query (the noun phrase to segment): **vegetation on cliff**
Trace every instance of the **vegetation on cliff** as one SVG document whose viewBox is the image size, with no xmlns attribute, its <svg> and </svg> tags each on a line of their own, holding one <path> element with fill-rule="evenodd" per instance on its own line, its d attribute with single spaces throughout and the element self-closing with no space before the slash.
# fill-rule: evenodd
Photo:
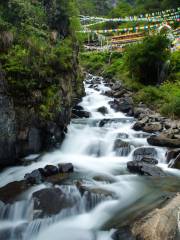
<svg viewBox="0 0 180 240">
<path fill-rule="evenodd" d="M 2 69 L 5 73 L 9 88 L 9 93 L 13 96 L 15 104 L 25 104 L 30 108 L 36 104 L 36 109 L 43 117 L 54 118 L 53 114 L 60 110 L 63 96 L 63 90 L 65 92 L 67 85 L 70 96 L 72 93 L 72 87 L 66 78 L 71 73 L 78 74 L 73 78 L 77 81 L 74 90 L 81 95 L 82 86 L 82 82 L 79 78 L 78 73 L 77 59 L 78 49 L 78 40 L 76 32 L 80 24 L 77 19 L 78 13 L 74 0 L 69 1 L 63 0 L 40 1 L 18 0 L 10 0 L 0 3 L 0 45 L 1 51 L 0 60 Z M 62 93 L 58 90 L 62 87 Z"/>
</svg>

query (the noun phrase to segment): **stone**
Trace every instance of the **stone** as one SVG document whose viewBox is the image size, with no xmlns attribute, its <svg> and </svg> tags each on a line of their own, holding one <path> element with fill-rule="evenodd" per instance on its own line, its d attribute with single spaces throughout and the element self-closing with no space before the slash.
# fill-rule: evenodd
<svg viewBox="0 0 180 240">
<path fill-rule="evenodd" d="M 160 131 L 163 129 L 162 124 L 158 122 L 157 123 L 155 122 L 153 123 L 144 124 L 146 125 L 143 127 L 143 131 L 150 133 L 152 133 Z"/>
<path fill-rule="evenodd" d="M 143 157 L 141 161 L 146 163 L 155 165 L 158 164 L 158 160 L 154 158 L 148 157 Z"/>
<path fill-rule="evenodd" d="M 176 169 L 180 169 L 180 152 L 175 159 L 174 161 L 170 162 L 169 167 Z"/>
<path fill-rule="evenodd" d="M 25 174 L 24 178 L 27 183 L 30 184 L 40 184 L 43 180 L 44 182 L 44 179 L 40 171 L 41 170 L 35 170 L 30 173 Z"/>
<path fill-rule="evenodd" d="M 140 122 L 141 121 L 137 122 L 133 125 L 133 127 L 132 128 L 136 131 L 141 131 L 143 128 L 145 124 Z"/>
<path fill-rule="evenodd" d="M 72 111 L 73 117 L 80 118 L 89 118 L 90 117 L 90 113 L 86 111 L 82 110 L 77 110 L 73 109 Z"/>
<path fill-rule="evenodd" d="M 163 177 L 167 175 L 161 170 L 162 169 L 156 166 L 157 165 L 147 163 L 142 161 L 131 161 L 127 163 L 127 167 L 129 171 L 133 173 L 137 173 L 141 175 L 144 175 L 156 177 Z"/>
<path fill-rule="evenodd" d="M 143 147 L 135 149 L 135 151 L 133 153 L 133 160 L 136 161 L 140 161 L 144 158 L 156 158 L 157 156 L 157 152 L 155 148 L 151 147 Z"/>
<path fill-rule="evenodd" d="M 126 92 L 126 91 L 127 90 L 123 89 L 119 91 L 115 91 L 113 94 L 113 97 L 117 98 L 121 98 Z"/>
<path fill-rule="evenodd" d="M 150 145 L 164 147 L 176 148 L 180 148 L 180 139 L 173 139 L 169 138 L 165 135 L 160 135 L 158 136 L 150 136 L 147 140 Z"/>
<path fill-rule="evenodd" d="M 59 172 L 62 173 L 70 173 L 74 171 L 74 168 L 72 163 L 66 163 L 62 164 L 58 164 Z"/>
<path fill-rule="evenodd" d="M 46 168 L 42 169 L 44 170 L 44 173 L 43 173 L 45 177 L 47 177 L 58 174 L 59 172 L 59 171 L 58 167 L 52 165 L 48 165 L 44 167 Z"/>
<path fill-rule="evenodd" d="M 180 194 L 177 194 L 176 196 L 166 203 L 166 205 L 160 208 L 156 208 L 156 209 L 152 211 L 144 217 L 134 223 L 131 230 L 135 238 L 135 239 L 148 240 L 164 240 L 177 239 L 175 238 L 177 231 L 178 227 L 177 214 L 179 210 L 180 204 Z"/>
<path fill-rule="evenodd" d="M 117 156 L 128 156 L 129 152 L 130 154 L 131 148 L 131 147 L 129 143 L 124 141 L 120 139 L 116 139 L 114 145 L 113 150 L 115 151 Z"/>
<path fill-rule="evenodd" d="M 32 197 L 34 201 L 34 210 L 38 210 L 39 214 L 38 217 L 46 217 L 51 216 L 57 214 L 62 210 L 69 207 L 72 207 L 73 203 L 72 200 L 68 199 L 67 198 L 65 194 L 63 193 L 61 189 L 57 188 L 45 188 L 33 193 Z"/>
<path fill-rule="evenodd" d="M 103 107 L 98 108 L 97 111 L 104 115 L 108 113 L 108 109 L 107 108 L 103 106 Z"/>
<path fill-rule="evenodd" d="M 171 160 L 176 158 L 180 153 L 180 149 L 172 149 L 174 150 L 170 150 L 166 152 L 166 161 L 169 163 Z"/>
</svg>

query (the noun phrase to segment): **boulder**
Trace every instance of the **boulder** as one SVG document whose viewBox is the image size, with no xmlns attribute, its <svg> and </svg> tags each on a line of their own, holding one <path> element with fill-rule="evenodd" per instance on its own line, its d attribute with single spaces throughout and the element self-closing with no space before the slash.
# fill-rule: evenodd
<svg viewBox="0 0 180 240">
<path fill-rule="evenodd" d="M 139 121 L 135 123 L 132 128 L 136 131 L 141 131 L 143 128 L 145 124 Z"/>
<path fill-rule="evenodd" d="M 155 149 L 151 147 L 140 147 L 142 148 L 138 148 L 134 151 L 133 156 L 133 160 L 136 161 L 140 161 L 144 158 L 155 158 L 157 157 L 157 153 L 156 149 Z"/>
<path fill-rule="evenodd" d="M 157 208 L 148 214 L 144 217 L 134 223 L 132 227 L 132 232 L 135 238 L 135 239 L 148 240 L 165 240 L 176 239 L 176 236 L 178 227 L 177 214 L 179 210 L 180 204 L 180 194 L 177 194 L 176 196 L 169 201 L 166 205 L 161 208 Z"/>
<path fill-rule="evenodd" d="M 131 147 L 129 143 L 121 140 L 122 139 L 116 139 L 114 145 L 113 149 L 116 153 L 117 156 L 128 156 L 129 152 L 130 154 L 131 148 Z"/>
<path fill-rule="evenodd" d="M 129 171 L 133 173 L 137 173 L 141 175 L 145 175 L 149 176 L 160 177 L 166 176 L 166 174 L 161 170 L 162 169 L 156 166 L 157 165 L 147 163 L 142 161 L 131 161 L 127 163 L 127 167 Z"/>
<path fill-rule="evenodd" d="M 51 216 L 57 214 L 62 210 L 65 208 L 72 207 L 73 203 L 72 200 L 68 199 L 67 198 L 65 194 L 63 193 L 61 189 L 57 188 L 45 188 L 33 193 L 32 197 L 34 202 L 34 210 L 39 213 L 35 215 L 37 216 L 35 217 L 44 217 Z"/>
<path fill-rule="evenodd" d="M 35 170 L 30 173 L 25 174 L 24 178 L 27 183 L 30 184 L 40 184 L 44 179 L 41 173 L 41 170 Z"/>
<path fill-rule="evenodd" d="M 103 107 L 98 108 L 97 111 L 104 115 L 108 113 L 108 109 L 107 108 L 103 106 Z"/>
<path fill-rule="evenodd" d="M 46 168 L 42 169 L 45 171 L 40 173 L 43 173 L 45 177 L 48 177 L 53 175 L 58 174 L 59 170 L 56 166 L 52 165 L 48 165 L 44 167 Z"/>
<path fill-rule="evenodd" d="M 113 109 L 118 112 L 119 111 L 126 113 L 130 113 L 128 112 L 133 111 L 133 101 L 131 97 L 127 97 L 117 100 L 115 99 L 114 101 L 110 101 L 109 103 L 112 109 Z"/>
<path fill-rule="evenodd" d="M 174 150 L 169 150 L 166 154 L 166 161 L 169 163 L 171 160 L 176 158 L 180 153 L 180 149 L 172 149 Z"/>
<path fill-rule="evenodd" d="M 111 87 L 113 91 L 116 91 L 122 89 L 122 84 L 119 80 L 118 82 L 115 82 L 112 87 Z"/>
<path fill-rule="evenodd" d="M 158 164 L 158 160 L 154 158 L 148 157 L 143 157 L 141 161 L 145 163 L 151 164 L 155 165 Z"/>
<path fill-rule="evenodd" d="M 74 171 L 74 167 L 73 167 L 72 163 L 65 163 L 63 164 L 58 164 L 59 172 L 62 173 L 70 173 Z"/>
<path fill-rule="evenodd" d="M 158 136 L 150 136 L 147 140 L 150 145 L 157 146 L 165 147 L 176 148 L 180 148 L 180 139 L 175 139 L 169 138 L 165 135 L 162 135 L 162 134 Z"/>
<path fill-rule="evenodd" d="M 73 117 L 80 118 L 89 118 L 90 117 L 90 113 L 86 111 L 82 110 L 78 110 L 74 109 L 72 111 Z"/>
<path fill-rule="evenodd" d="M 176 160 L 172 160 L 169 165 L 169 167 L 177 169 L 180 169 L 180 152 L 175 159 Z"/>
<path fill-rule="evenodd" d="M 121 90 L 113 92 L 113 97 L 117 98 L 121 98 L 126 92 L 126 90 L 124 89 Z"/>
<path fill-rule="evenodd" d="M 155 122 L 151 123 L 145 124 L 144 128 L 143 126 L 143 131 L 150 133 L 152 133 L 157 132 L 162 130 L 163 128 L 162 124 L 159 122 Z"/>
</svg>

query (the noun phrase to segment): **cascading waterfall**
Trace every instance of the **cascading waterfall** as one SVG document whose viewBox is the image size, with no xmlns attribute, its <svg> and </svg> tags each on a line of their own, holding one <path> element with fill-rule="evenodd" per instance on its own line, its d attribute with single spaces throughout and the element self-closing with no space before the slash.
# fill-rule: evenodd
<svg viewBox="0 0 180 240">
<path fill-rule="evenodd" d="M 66 184 L 54 187 L 60 188 L 67 198 L 71 199 L 75 203 L 72 207 L 63 209 L 59 214 L 50 217 L 38 218 L 34 217 L 33 203 L 31 199 L 32 193 L 47 186 L 45 183 L 36 187 L 33 187 L 22 195 L 22 199 L 12 204 L 4 204 L 0 202 L 0 234 L 3 240 L 31 240 L 46 240 L 55 239 L 67 240 L 71 239 L 76 240 L 111 240 L 113 231 L 102 231 L 102 226 L 108 222 L 112 217 L 118 214 L 123 218 L 125 213 L 130 214 L 131 210 L 130 206 L 140 201 L 142 206 L 150 204 L 161 194 L 153 188 L 153 184 L 149 180 L 128 172 L 127 169 L 127 162 L 132 160 L 133 153 L 137 148 L 144 147 L 148 147 L 147 138 L 148 134 L 141 132 L 137 132 L 132 129 L 134 119 L 120 112 L 115 112 L 107 103 L 113 99 L 102 94 L 109 89 L 103 81 L 103 78 L 99 78 L 95 88 L 91 86 L 91 80 L 97 78 L 89 75 L 85 84 L 86 95 L 80 104 L 85 110 L 91 113 L 91 117 L 87 119 L 73 119 L 69 126 L 67 135 L 60 149 L 52 153 L 48 153 L 43 156 L 36 162 L 32 161 L 29 165 L 9 168 L 0 174 L 0 187 L 4 186 L 10 182 L 22 180 L 25 174 L 48 164 L 66 163 L 70 162 L 74 165 L 76 175 Z M 155 148 L 157 152 L 160 166 L 166 169 L 165 156 L 166 149 L 162 148 Z M 122 140 L 129 144 L 126 150 L 122 150 L 117 153 L 114 148 L 114 143 L 118 139 Z M 79 179 L 86 188 L 83 194 L 81 194 L 75 183 Z M 104 115 L 96 110 L 102 106 L 107 108 L 107 113 Z M 99 126 L 102 119 L 112 120 L 104 122 L 103 126 Z M 177 174 L 176 170 L 173 174 Z"/>
</svg>

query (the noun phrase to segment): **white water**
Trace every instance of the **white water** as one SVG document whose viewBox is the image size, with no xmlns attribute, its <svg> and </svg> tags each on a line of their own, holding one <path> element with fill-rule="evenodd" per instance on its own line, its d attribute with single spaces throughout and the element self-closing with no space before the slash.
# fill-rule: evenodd
<svg viewBox="0 0 180 240">
<path fill-rule="evenodd" d="M 52 153 L 45 154 L 38 162 L 31 163 L 27 166 L 9 168 L 0 174 L 0 186 L 4 186 L 8 183 L 15 181 L 22 180 L 25 174 L 30 172 L 35 169 L 46 166 L 48 164 L 54 164 L 70 162 L 75 166 L 75 170 L 82 178 L 84 182 L 89 188 L 102 189 L 112 192 L 114 197 L 99 195 L 95 194 L 90 196 L 90 203 L 86 194 L 82 197 L 75 186 L 62 186 L 61 188 L 69 198 L 75 199 L 77 203 L 70 209 L 65 209 L 55 216 L 50 218 L 40 219 L 33 220 L 33 206 L 30 198 L 33 192 L 45 187 L 44 184 L 30 189 L 25 193 L 23 202 L 18 202 L 13 205 L 4 207 L 7 212 L 0 215 L 0 230 L 15 229 L 19 226 L 23 228 L 21 235 L 17 237 L 17 233 L 11 230 L 11 235 L 3 239 L 46 240 L 71 240 L 110 240 L 113 230 L 107 231 L 101 231 L 100 228 L 118 212 L 121 212 L 139 199 L 150 194 L 152 190 L 142 178 L 136 175 L 130 174 L 127 170 L 127 162 L 132 160 L 133 151 L 137 148 L 142 146 L 147 147 L 148 145 L 146 138 L 141 137 L 137 137 L 137 133 L 131 128 L 134 122 L 133 118 L 128 118 L 121 112 L 116 113 L 107 103 L 112 99 L 101 94 L 108 89 L 101 78 L 101 82 L 98 86 L 99 91 L 90 88 L 90 84 L 86 83 L 85 87 L 86 91 L 86 95 L 81 102 L 81 106 L 92 114 L 89 119 L 76 119 L 72 121 L 69 127 L 67 136 L 60 149 Z M 118 133 L 124 133 L 128 134 L 128 138 L 123 140 L 131 143 L 131 153 L 126 157 L 116 156 L 112 149 Z M 158 155 L 159 165 L 168 171 L 165 161 L 165 155 L 166 149 L 160 148 L 156 148 Z M 98 182 L 92 179 L 96 176 L 105 176 L 115 180 L 111 184 L 107 181 Z M 102 127 L 98 127 L 99 121 L 104 118 L 113 119 L 119 119 L 119 121 L 108 123 Z M 104 116 L 100 113 L 96 109 L 103 106 L 107 107 L 109 113 Z M 170 170 L 176 175 L 180 175 L 178 171 Z"/>
</svg>

